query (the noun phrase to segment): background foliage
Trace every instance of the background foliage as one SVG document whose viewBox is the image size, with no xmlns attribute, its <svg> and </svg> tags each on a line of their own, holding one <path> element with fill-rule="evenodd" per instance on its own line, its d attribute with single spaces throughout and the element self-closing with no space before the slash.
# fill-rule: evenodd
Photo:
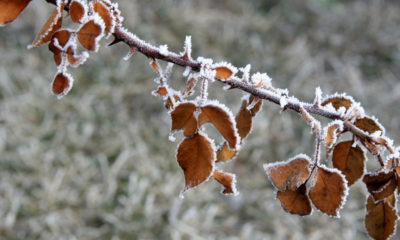
<svg viewBox="0 0 400 240">
<path fill-rule="evenodd" d="M 71 71 L 75 79 L 75 88 L 60 102 L 50 95 L 50 85 L 55 68 L 46 47 L 28 51 L 26 47 L 32 40 L 53 7 L 41 1 L 34 1 L 16 22 L 0 29 L 0 238 L 11 239 L 298 239 L 367 239 L 363 224 L 366 188 L 359 182 L 354 185 L 340 220 L 330 218 L 317 212 L 306 218 L 289 215 L 282 210 L 261 167 L 263 163 L 284 160 L 305 149 L 312 155 L 312 137 L 305 123 L 292 113 L 279 114 L 279 108 L 266 103 L 263 110 L 256 118 L 254 131 L 245 142 L 244 148 L 236 160 L 223 166 L 237 174 L 241 194 L 236 197 L 227 197 L 219 194 L 220 186 L 212 181 L 186 193 L 183 200 L 178 195 L 183 186 L 183 174 L 175 159 L 175 143 L 168 141 L 169 118 L 160 100 L 152 96 L 154 74 L 143 56 L 137 56 L 126 62 L 122 60 L 127 46 L 104 47 L 90 58 L 84 67 Z M 301 99 L 312 101 L 315 86 L 320 86 L 325 93 L 346 92 L 362 103 L 368 112 L 377 116 L 386 127 L 389 136 L 399 143 L 400 55 L 400 5 L 398 1 L 342 1 L 330 0 L 288 1 L 192 0 L 138 1 L 120 0 L 126 27 L 153 44 L 169 44 L 171 50 L 180 51 L 185 35 L 193 35 L 194 55 L 212 56 L 215 60 L 228 60 L 239 66 L 251 62 L 254 70 L 267 71 L 278 87 L 285 87 Z M 238 110 L 240 99 L 240 92 L 223 93 L 218 89 L 210 94 Z M 184 82 L 177 73 L 172 83 L 180 86 Z"/>
</svg>

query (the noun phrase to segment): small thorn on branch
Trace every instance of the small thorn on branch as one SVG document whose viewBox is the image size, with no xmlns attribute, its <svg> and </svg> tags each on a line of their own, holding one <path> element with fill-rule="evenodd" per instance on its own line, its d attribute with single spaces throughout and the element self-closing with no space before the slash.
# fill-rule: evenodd
<svg viewBox="0 0 400 240">
<path fill-rule="evenodd" d="M 116 37 L 114 37 L 114 39 L 110 44 L 109 42 L 108 46 L 112 46 L 118 43 L 122 42 L 122 40 Z"/>
<path fill-rule="evenodd" d="M 138 51 L 138 48 L 135 47 L 131 47 L 129 51 L 125 57 L 123 58 L 126 62 L 127 61 Z"/>
</svg>

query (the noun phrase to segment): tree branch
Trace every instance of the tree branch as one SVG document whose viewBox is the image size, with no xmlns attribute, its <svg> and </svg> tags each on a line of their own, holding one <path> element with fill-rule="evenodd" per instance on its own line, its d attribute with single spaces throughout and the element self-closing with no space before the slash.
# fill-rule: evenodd
<svg viewBox="0 0 400 240">
<path fill-rule="evenodd" d="M 151 59 L 157 59 L 172 63 L 184 67 L 190 67 L 192 71 L 200 71 L 201 67 L 201 63 L 192 59 L 173 52 L 168 52 L 168 54 L 163 54 L 160 49 L 144 41 L 121 26 L 117 26 L 114 31 L 113 35 L 115 38 L 114 43 L 122 42 L 139 52 Z M 302 107 L 309 113 L 317 115 L 334 120 L 343 120 L 344 122 L 345 129 L 351 132 L 359 138 L 385 146 L 389 152 L 394 153 L 395 151 L 392 146 L 383 144 L 376 139 L 370 136 L 353 124 L 345 119 L 340 115 L 322 108 L 316 104 L 304 103 L 297 100 L 294 101 L 288 98 L 284 109 L 290 109 L 300 114 L 300 108 Z M 223 80 L 217 79 L 219 82 L 230 85 L 231 88 L 237 88 L 267 101 L 280 105 L 281 96 L 278 95 L 266 90 L 254 87 L 254 86 L 246 82 L 233 79 Z M 44 0 L 47 2 L 56 5 L 56 0 Z"/>
</svg>

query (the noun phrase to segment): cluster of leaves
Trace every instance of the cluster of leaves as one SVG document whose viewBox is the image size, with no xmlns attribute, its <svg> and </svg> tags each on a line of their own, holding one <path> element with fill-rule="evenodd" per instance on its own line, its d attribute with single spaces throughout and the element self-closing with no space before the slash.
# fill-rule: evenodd
<svg viewBox="0 0 400 240">
<path fill-rule="evenodd" d="M 284 210 L 292 214 L 307 215 L 312 213 L 312 205 L 323 213 L 337 217 L 346 200 L 349 187 L 362 177 L 369 193 L 366 209 L 365 225 L 369 235 L 375 239 L 387 239 L 394 233 L 398 217 L 396 209 L 397 198 L 400 193 L 400 149 L 393 146 L 392 140 L 385 136 L 385 130 L 378 120 L 365 114 L 362 106 L 347 95 L 335 94 L 322 99 L 322 91 L 317 87 L 315 102 L 311 104 L 300 102 L 296 97 L 290 97 L 287 90 L 274 88 L 268 75 L 264 73 L 256 73 L 250 76 L 250 65 L 239 69 L 227 62 L 213 63 L 212 59 L 200 57 L 193 61 L 191 54 L 191 38 L 187 36 L 183 52 L 179 54 L 169 52 L 167 46 L 154 47 L 125 30 L 121 33 L 130 40 L 130 50 L 126 59 L 139 50 L 151 59 L 150 64 L 159 75 L 156 79 L 157 87 L 153 94 L 162 97 L 171 117 L 171 135 L 180 130 L 183 134 L 183 139 L 179 144 L 177 150 L 177 162 L 184 172 L 185 182 L 183 192 L 200 184 L 212 177 L 223 186 L 222 194 L 237 194 L 235 175 L 221 170 L 217 164 L 227 162 L 235 158 L 239 152 L 244 139 L 251 133 L 253 119 L 262 108 L 262 98 L 281 105 L 282 110 L 289 108 L 298 112 L 310 125 L 316 136 L 315 156 L 311 158 L 301 153 L 288 161 L 263 165 L 266 173 L 276 189 L 276 195 Z M 29 47 L 36 47 L 47 43 L 57 66 L 57 72 L 52 84 L 52 92 L 59 98 L 68 93 L 72 86 L 73 80 L 71 75 L 67 73 L 67 68 L 80 66 L 89 56 L 88 51 L 98 51 L 100 39 L 115 34 L 116 27 L 122 29 L 122 18 L 116 4 L 106 0 L 54 0 L 55 9 Z M 208 85 L 216 80 L 228 83 L 233 82 L 243 84 L 250 94 L 242 96 L 240 109 L 235 116 L 225 105 L 217 101 L 208 99 Z M 24 10 L 31 0 L 0 0 L 0 26 L 12 21 Z M 187 67 L 183 74 L 186 79 L 186 86 L 181 90 L 175 90 L 168 85 L 173 64 L 169 64 L 166 69 L 162 69 L 155 58 L 167 60 Z M 368 153 L 379 161 L 382 168 L 365 173 L 367 157 Z M 206 135 L 206 125 L 212 125 L 223 139 L 216 148 L 215 141 Z M 323 128 L 321 122 L 314 118 L 310 113 L 323 113 L 332 121 Z M 61 28 L 65 20 L 78 26 L 74 29 Z M 326 163 L 321 163 L 321 147 L 326 149 Z M 347 132 L 351 135 L 351 140 L 343 140 Z M 115 43 L 123 40 L 116 37 Z M 82 50 L 78 53 L 78 42 Z M 195 92 L 199 85 L 200 91 Z M 63 17 L 65 9 L 67 16 Z"/>
<path fill-rule="evenodd" d="M 29 48 L 37 47 L 42 45 L 48 43 L 48 48 L 53 54 L 54 61 L 57 67 L 57 72 L 52 83 L 52 91 L 59 99 L 68 93 L 72 87 L 73 83 L 73 78 L 67 71 L 68 66 L 77 67 L 85 62 L 89 56 L 88 51 L 96 51 L 99 49 L 99 41 L 104 37 L 108 37 L 113 33 L 115 26 L 121 24 L 122 20 L 117 5 L 107 0 L 95 0 L 91 1 L 83 0 L 56 0 L 56 7 L 36 36 Z M 0 3 L 1 12 L 0 19 L 0 24 L 5 24 L 14 20 L 24 9 L 31 0 L 7 1 L 2 0 Z M 62 28 L 63 24 L 69 24 L 79 25 L 74 29 L 66 28 Z M 82 51 L 78 54 L 78 47 L 77 42 L 79 42 L 81 47 L 87 51 Z M 67 16 L 63 17 L 65 8 L 67 11 Z"/>
<path fill-rule="evenodd" d="M 367 214 L 365 220 L 365 225 L 369 235 L 375 239 L 387 239 L 395 232 L 396 222 L 398 218 L 396 208 L 396 199 L 400 191 L 400 173 L 398 148 L 395 150 L 390 139 L 384 136 L 385 132 L 383 127 L 375 118 L 365 115 L 359 103 L 357 103 L 349 96 L 336 94 L 321 101 L 314 102 L 322 108 L 328 108 L 340 114 L 343 118 L 331 122 L 321 131 L 319 122 L 307 114 L 302 114 L 314 129 L 318 140 L 317 148 L 322 144 L 326 147 L 327 158 L 332 160 L 332 169 L 320 163 L 319 149 L 316 149 L 315 157 L 312 161 L 308 156 L 300 155 L 286 162 L 269 164 L 264 165 L 267 174 L 277 191 L 277 196 L 284 210 L 293 214 L 304 215 L 311 214 L 312 210 L 310 202 L 319 210 L 329 215 L 337 217 L 346 199 L 348 187 L 355 183 L 358 179 L 362 179 L 370 194 L 366 206 Z M 367 152 L 381 161 L 381 169 L 371 172 L 365 173 L 367 157 Z M 338 142 L 342 135 L 347 132 L 352 133 L 352 140 Z M 360 134 L 356 135 L 349 131 L 349 126 L 353 126 Z M 385 153 L 386 159 L 382 160 Z"/>
</svg>

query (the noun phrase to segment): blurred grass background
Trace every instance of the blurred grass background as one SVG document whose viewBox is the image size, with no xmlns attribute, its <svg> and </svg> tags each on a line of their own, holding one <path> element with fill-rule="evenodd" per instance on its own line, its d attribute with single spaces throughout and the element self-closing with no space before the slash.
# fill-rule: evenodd
<svg viewBox="0 0 400 240">
<path fill-rule="evenodd" d="M 145 57 L 137 55 L 127 62 L 121 60 L 127 50 L 126 46 L 103 47 L 78 69 L 71 69 L 75 82 L 72 91 L 59 102 L 50 92 L 50 84 L 56 70 L 47 47 L 30 50 L 26 49 L 53 7 L 39 0 L 35 0 L 15 22 L 0 29 L 0 239 L 260 239 L 368 239 L 363 224 L 366 189 L 359 181 L 352 187 L 348 201 L 341 213 L 341 219 L 334 219 L 315 211 L 312 216 L 304 217 L 293 216 L 283 211 L 261 167 L 263 163 L 285 160 L 299 153 L 313 154 L 313 139 L 307 126 L 297 115 L 289 112 L 280 114 L 277 106 L 265 102 L 263 111 L 256 117 L 253 134 L 246 140 L 238 159 L 219 167 L 225 170 L 236 173 L 240 195 L 235 198 L 219 194 L 221 187 L 212 180 L 186 193 L 184 200 L 178 197 L 184 181 L 182 172 L 175 160 L 176 143 L 168 141 L 170 119 L 161 101 L 150 94 L 156 84 L 151 80 L 155 77 Z M 265 71 L 272 77 L 275 86 L 286 88 L 302 100 L 312 101 L 315 87 L 321 86 L 323 93 L 346 92 L 362 102 L 368 113 L 377 116 L 386 127 L 389 136 L 399 143 L 400 59 L 400 1 L 362 0 L 343 1 L 335 0 L 280 1 L 250 0 L 197 0 L 132 1 L 120 0 L 120 5 L 127 28 L 153 44 L 168 44 L 170 50 L 181 51 L 185 35 L 193 35 L 194 54 L 230 61 L 239 67 L 251 63 L 254 71 Z M 210 95 L 233 108 L 234 113 L 238 109 L 241 95 L 240 91 L 223 92 L 216 82 Z M 171 84 L 181 88 L 184 83 L 179 67 Z"/>
</svg>

